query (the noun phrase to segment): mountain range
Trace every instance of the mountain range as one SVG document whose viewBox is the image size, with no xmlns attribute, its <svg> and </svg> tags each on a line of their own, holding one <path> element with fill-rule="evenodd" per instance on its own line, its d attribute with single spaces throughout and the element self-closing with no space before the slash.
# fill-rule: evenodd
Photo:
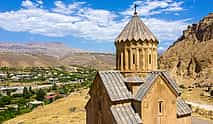
<svg viewBox="0 0 213 124">
<path fill-rule="evenodd" d="M 40 67 L 54 66 L 67 65 L 67 66 L 72 65 L 76 65 L 89 66 L 100 69 L 108 68 L 113 68 L 114 62 L 114 57 L 112 54 L 106 53 L 96 53 L 79 49 L 67 47 L 67 46 L 60 42 L 30 42 L 26 43 L 4 42 L 0 42 L 0 66 L 19 67 L 39 66 Z"/>
<path fill-rule="evenodd" d="M 26 43 L 10 42 L 0 42 L 0 52 L 6 52 L 19 53 L 23 53 L 40 54 L 44 54 L 50 56 L 56 57 L 59 58 L 65 56 L 65 55 L 74 53 L 87 52 L 80 49 L 71 48 L 64 45 L 63 43 L 59 42 L 30 42 Z"/>
</svg>

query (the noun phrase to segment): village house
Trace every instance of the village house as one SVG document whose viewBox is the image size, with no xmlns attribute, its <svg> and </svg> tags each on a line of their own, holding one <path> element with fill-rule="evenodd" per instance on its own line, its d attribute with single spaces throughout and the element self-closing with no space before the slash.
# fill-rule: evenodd
<svg viewBox="0 0 213 124">
<path fill-rule="evenodd" d="M 18 90 L 18 88 L 16 87 L 0 87 L 0 94 L 6 96 L 10 94 L 10 95 Z"/>
<path fill-rule="evenodd" d="M 39 106 L 40 105 L 44 105 L 44 102 L 43 101 L 39 101 L 35 100 L 35 101 L 28 102 L 27 105 L 29 108 L 33 108 Z"/>
<path fill-rule="evenodd" d="M 8 78 L 8 74 L 2 73 L 0 73 L 0 80 L 1 82 L 6 81 L 4 80 Z"/>
<path fill-rule="evenodd" d="M 136 11 L 135 12 L 131 19 L 120 34 L 115 40 L 116 52 L 116 70 L 103 71 L 99 71 L 89 92 L 90 98 L 86 106 L 86 123 L 89 124 L 191 124 L 191 109 L 180 96 L 181 94 L 179 88 L 168 72 L 164 71 L 158 70 L 157 57 L 157 52 L 158 40 L 148 28 L 141 20 Z"/>
</svg>

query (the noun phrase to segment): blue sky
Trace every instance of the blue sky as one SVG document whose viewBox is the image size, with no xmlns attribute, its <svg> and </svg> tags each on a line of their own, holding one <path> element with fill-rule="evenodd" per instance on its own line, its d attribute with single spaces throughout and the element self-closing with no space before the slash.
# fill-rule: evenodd
<svg viewBox="0 0 213 124">
<path fill-rule="evenodd" d="M 211 12 L 213 12 L 213 0 L 141 0 L 137 1 L 133 0 L 111 0 L 84 0 L 80 1 L 74 0 L 65 0 L 61 1 L 57 0 L 0 0 L 0 41 L 3 42 L 53 42 L 55 41 L 63 43 L 70 47 L 95 51 L 114 52 L 114 40 L 131 17 L 133 13 L 133 6 L 136 2 L 138 6 L 137 10 L 144 23 L 147 25 L 160 41 L 159 50 L 166 50 L 177 38 L 181 36 L 182 32 L 189 24 L 196 23 L 203 17 L 207 15 Z"/>
</svg>

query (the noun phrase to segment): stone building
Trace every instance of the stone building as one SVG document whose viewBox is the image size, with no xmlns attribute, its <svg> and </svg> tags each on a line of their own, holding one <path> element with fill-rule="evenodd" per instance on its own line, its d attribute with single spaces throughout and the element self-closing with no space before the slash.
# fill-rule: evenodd
<svg viewBox="0 0 213 124">
<path fill-rule="evenodd" d="M 191 109 L 180 96 L 180 91 L 178 86 L 168 73 L 169 72 L 157 70 L 157 51 L 158 41 L 157 39 L 141 20 L 136 12 L 115 41 L 116 51 L 116 70 L 111 71 L 99 71 L 89 92 L 90 98 L 86 106 L 86 118 L 87 124 L 191 124 Z"/>
</svg>

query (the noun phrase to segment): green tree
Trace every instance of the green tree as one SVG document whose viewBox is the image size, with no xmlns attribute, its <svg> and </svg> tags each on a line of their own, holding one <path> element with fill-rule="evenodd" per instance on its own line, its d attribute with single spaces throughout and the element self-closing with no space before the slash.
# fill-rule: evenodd
<svg viewBox="0 0 213 124">
<path fill-rule="evenodd" d="M 30 94 L 27 88 L 28 87 L 24 87 L 23 92 L 23 97 L 26 98 L 30 98 Z"/>
<path fill-rule="evenodd" d="M 16 91 L 16 89 L 8 89 L 6 92 L 7 96 L 11 96 L 11 93 Z"/>
<path fill-rule="evenodd" d="M 18 98 L 15 103 L 19 105 L 26 105 L 27 103 L 28 101 L 29 103 L 29 99 L 27 99 L 23 97 L 19 98 Z"/>
<path fill-rule="evenodd" d="M 61 93 L 59 94 L 68 94 L 69 91 L 67 87 L 65 85 L 61 88 L 60 88 L 59 92 Z"/>
<path fill-rule="evenodd" d="M 9 96 L 4 96 L 0 97 L 0 106 L 2 106 L 7 105 L 11 103 L 11 97 Z"/>
<path fill-rule="evenodd" d="M 6 90 L 6 95 L 9 96 L 11 96 L 11 91 L 9 89 L 7 92 Z"/>
<path fill-rule="evenodd" d="M 64 94 L 68 94 L 69 90 L 68 89 L 66 86 L 63 86 Z"/>
<path fill-rule="evenodd" d="M 31 85 L 29 88 L 29 91 L 31 95 L 34 94 L 34 90 L 33 92 Z"/>
<path fill-rule="evenodd" d="M 43 89 L 39 89 L 36 93 L 36 99 L 40 101 L 43 101 L 45 97 L 46 94 L 44 90 Z"/>
<path fill-rule="evenodd" d="M 57 90 L 57 86 L 56 83 L 53 83 L 52 90 Z"/>
</svg>

